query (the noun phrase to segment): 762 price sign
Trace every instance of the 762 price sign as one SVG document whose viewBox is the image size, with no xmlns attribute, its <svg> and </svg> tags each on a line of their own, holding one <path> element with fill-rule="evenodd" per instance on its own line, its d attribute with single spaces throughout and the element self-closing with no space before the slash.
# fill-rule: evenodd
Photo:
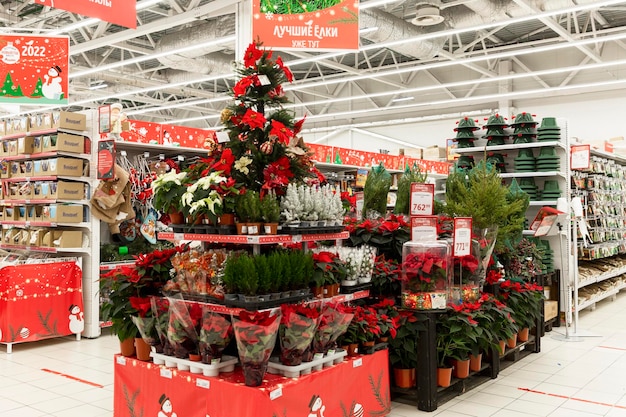
<svg viewBox="0 0 626 417">
<path fill-rule="evenodd" d="M 453 256 L 457 257 L 466 256 L 471 254 L 471 242 L 472 222 L 471 218 L 459 217 L 454 219 L 453 251 Z"/>
<path fill-rule="evenodd" d="M 429 216 L 433 214 L 434 208 L 434 184 L 411 183 L 411 201 L 410 216 Z"/>
</svg>

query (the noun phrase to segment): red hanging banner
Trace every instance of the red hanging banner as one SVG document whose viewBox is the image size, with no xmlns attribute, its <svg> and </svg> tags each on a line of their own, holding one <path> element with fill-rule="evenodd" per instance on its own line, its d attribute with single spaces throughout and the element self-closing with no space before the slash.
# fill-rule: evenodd
<svg viewBox="0 0 626 417">
<path fill-rule="evenodd" d="M 0 35 L 0 74 L 2 86 L 0 90 L 0 103 L 40 105 L 68 105 L 69 37 L 58 37 L 27 35 Z"/>
<path fill-rule="evenodd" d="M 136 7 L 136 0 L 36 0 L 42 5 L 64 10 L 79 14 L 96 18 L 122 26 L 134 29 L 137 27 Z"/>
<path fill-rule="evenodd" d="M 253 40 L 260 39 L 266 48 L 272 48 L 304 50 L 358 50 L 359 44 L 358 1 L 350 0 L 326 0 L 327 5 L 317 8 L 313 2 L 253 0 L 253 20 L 252 24 Z"/>
</svg>

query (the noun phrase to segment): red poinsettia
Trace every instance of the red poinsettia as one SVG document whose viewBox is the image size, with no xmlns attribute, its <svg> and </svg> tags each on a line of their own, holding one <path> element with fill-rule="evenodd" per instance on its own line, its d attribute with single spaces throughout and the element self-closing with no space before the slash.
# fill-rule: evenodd
<svg viewBox="0 0 626 417">
<path fill-rule="evenodd" d="M 262 187 L 263 190 L 267 191 L 285 187 L 289 184 L 289 180 L 295 176 L 290 169 L 289 159 L 287 157 L 283 156 L 266 167 L 263 172 L 264 178 L 264 183 Z"/>
<path fill-rule="evenodd" d="M 282 85 L 278 85 L 273 89 L 268 92 L 268 96 L 273 99 L 274 98 L 280 97 L 284 96 L 284 91 L 282 87 Z"/>
<path fill-rule="evenodd" d="M 253 42 L 247 48 L 244 54 L 244 66 L 251 68 L 256 68 L 256 63 L 263 55 L 263 51 L 257 48 L 257 44 Z M 268 59 L 271 57 L 271 52 L 269 52 Z"/>
<path fill-rule="evenodd" d="M 413 291 L 427 292 L 435 290 L 441 284 L 445 281 L 447 274 L 446 267 L 447 269 L 446 260 L 433 253 L 425 252 L 417 252 L 408 255 L 402 266 L 403 272 L 402 279 L 409 287 Z"/>
<path fill-rule="evenodd" d="M 263 114 L 254 110 L 249 108 L 246 112 L 242 118 L 242 123 L 248 126 L 252 129 L 263 128 L 267 120 Z"/>
<path fill-rule="evenodd" d="M 235 158 L 231 149 L 227 147 L 222 153 L 220 157 L 216 162 L 211 165 L 210 170 L 216 171 L 220 171 L 226 176 L 230 175 L 233 164 L 234 164 Z"/>
<path fill-rule="evenodd" d="M 276 63 L 279 68 L 282 69 L 288 81 L 291 82 L 293 81 L 293 75 L 289 68 L 285 66 L 281 57 L 276 58 Z"/>
<path fill-rule="evenodd" d="M 294 123 L 293 133 L 296 135 L 300 132 L 302 128 L 306 118 L 306 114 L 303 118 L 298 121 Z"/>
<path fill-rule="evenodd" d="M 286 365 L 293 366 L 299 365 L 302 361 L 303 352 L 311 345 L 319 320 L 320 312 L 318 308 L 301 304 L 282 304 L 281 309 L 282 314 L 281 323 L 279 329 L 279 339 L 281 350 L 281 362 Z"/>
<path fill-rule="evenodd" d="M 271 126 L 270 135 L 277 137 L 279 141 L 286 145 L 289 145 L 290 140 L 293 136 L 293 132 L 288 128 L 281 122 L 276 120 L 271 120 Z"/>
<path fill-rule="evenodd" d="M 147 313 L 151 311 L 151 302 L 150 297 L 129 297 L 129 300 L 131 307 L 138 311 L 139 317 L 146 317 Z"/>
<path fill-rule="evenodd" d="M 233 88 L 234 97 L 237 98 L 246 94 L 246 92 L 249 86 L 253 85 L 255 81 L 253 78 L 257 76 L 247 76 L 240 79 Z"/>
</svg>

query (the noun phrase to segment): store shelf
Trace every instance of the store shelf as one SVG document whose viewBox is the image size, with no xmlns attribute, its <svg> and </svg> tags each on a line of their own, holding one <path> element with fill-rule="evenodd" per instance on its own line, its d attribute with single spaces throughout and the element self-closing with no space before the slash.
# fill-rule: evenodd
<svg viewBox="0 0 626 417">
<path fill-rule="evenodd" d="M 584 280 L 579 282 L 578 287 L 579 289 L 592 284 L 601 282 L 618 276 L 626 273 L 626 267 L 621 267 L 623 268 L 618 268 L 614 270 L 609 271 L 589 279 Z"/>
<path fill-rule="evenodd" d="M 626 288 L 626 282 L 616 288 L 605 292 L 584 302 L 584 303 L 578 305 L 576 309 L 579 312 L 587 308 L 592 307 L 597 303 L 608 298 L 615 296 L 622 290 Z"/>
<path fill-rule="evenodd" d="M 208 153 L 209 149 L 181 147 L 146 143 L 120 141 L 116 141 L 115 146 L 118 151 L 124 150 L 142 153 L 143 152 L 148 152 L 156 154 L 172 155 L 173 154 L 183 154 L 195 156 L 200 155 L 203 153 Z"/>
<path fill-rule="evenodd" d="M 348 294 L 341 294 L 332 297 L 321 299 L 313 299 L 305 301 L 305 303 L 317 302 L 332 303 L 334 304 L 347 302 L 368 297 L 370 292 L 369 290 L 363 290 Z M 189 302 L 198 303 L 214 312 L 224 314 L 238 314 L 246 309 L 242 308 L 227 307 L 220 304 L 209 303 L 194 301 Z M 267 310 L 273 310 L 272 308 Z"/>
<path fill-rule="evenodd" d="M 133 260 L 131 261 L 113 262 L 109 262 L 101 263 L 100 266 L 100 271 L 108 271 L 118 269 L 119 267 L 126 266 L 130 266 L 134 265 L 135 261 Z"/>
<path fill-rule="evenodd" d="M 626 165 L 626 156 L 607 152 L 598 150 L 596 149 L 591 149 L 590 152 L 591 155 L 603 158 L 611 159 L 624 165 Z"/>
<path fill-rule="evenodd" d="M 579 256 L 579 260 L 593 260 L 600 259 L 615 255 L 619 253 L 624 253 L 626 250 L 626 240 L 617 240 L 615 241 L 611 241 L 589 244 L 583 248 L 588 253 L 594 250 L 598 251 L 598 253 L 605 252 L 605 254 L 601 254 L 601 256 L 593 257 L 585 257 Z M 583 242 L 578 242 L 579 247 L 583 246 Z M 612 252 L 617 249 L 619 251 L 616 253 Z"/>
<path fill-rule="evenodd" d="M 49 176 L 40 176 L 24 177 L 8 178 L 4 178 L 0 179 L 0 181 L 7 182 L 21 182 L 42 181 L 49 181 L 66 180 L 75 181 L 88 182 L 92 180 L 87 177 L 79 176 L 81 177 L 61 176 L 51 175 Z"/>
<path fill-rule="evenodd" d="M 63 128 L 51 128 L 49 129 L 37 130 L 18 133 L 15 133 L 1 137 L 0 140 L 4 140 L 15 139 L 28 136 L 37 136 L 54 134 L 59 132 L 63 132 L 83 136 L 87 136 L 85 131 L 79 131 Z"/>
<path fill-rule="evenodd" d="M 540 177 L 553 177 L 557 176 L 562 178 L 566 177 L 564 173 L 556 171 L 547 171 L 543 172 L 514 172 L 500 173 L 501 178 L 519 178 Z"/>
<path fill-rule="evenodd" d="M 557 204 L 557 200 L 530 200 L 529 205 L 530 206 L 554 206 Z"/>
<path fill-rule="evenodd" d="M 0 219 L 0 225 L 9 225 L 25 227 L 55 227 L 59 226 L 66 227 L 73 227 L 86 228 L 91 226 L 91 223 L 87 222 L 69 223 L 46 222 L 44 221 L 14 221 L 16 220 L 2 221 Z"/>
<path fill-rule="evenodd" d="M 92 155 L 88 154 L 80 153 L 74 153 L 62 151 L 51 151 L 49 152 L 45 152 L 29 154 L 22 154 L 14 156 L 4 156 L 0 157 L 1 160 L 9 161 L 24 160 L 41 159 L 60 156 L 66 157 L 70 157 L 82 159 L 91 160 Z"/>
<path fill-rule="evenodd" d="M 29 205 L 48 204 L 55 204 L 59 203 L 68 204 L 77 204 L 86 205 L 90 204 L 89 200 L 69 200 L 61 199 L 63 200 L 53 199 L 9 199 L 7 200 L 0 200 L 0 205 L 5 206 Z"/>
<path fill-rule="evenodd" d="M 311 242 L 325 240 L 330 240 L 345 239 L 349 238 L 349 232 L 346 231 L 338 233 L 316 234 L 288 235 L 230 235 L 182 233 L 162 232 L 158 234 L 158 239 L 171 241 L 174 240 L 191 240 L 204 242 L 217 243 L 248 244 L 268 244 L 291 243 Z"/>
<path fill-rule="evenodd" d="M 546 141 L 544 142 L 536 142 L 516 144 L 508 144 L 504 145 L 488 146 L 484 145 L 471 147 L 467 148 L 455 148 L 454 152 L 458 154 L 475 154 L 487 152 L 498 151 L 515 150 L 525 148 L 558 147 L 564 148 L 563 142 L 559 141 Z"/>
<path fill-rule="evenodd" d="M 18 245 L 14 245 L 0 244 L 0 249 L 15 250 L 21 250 L 37 252 L 54 253 L 84 253 L 88 254 L 91 252 L 90 248 L 65 248 L 43 247 L 32 246 Z"/>
</svg>

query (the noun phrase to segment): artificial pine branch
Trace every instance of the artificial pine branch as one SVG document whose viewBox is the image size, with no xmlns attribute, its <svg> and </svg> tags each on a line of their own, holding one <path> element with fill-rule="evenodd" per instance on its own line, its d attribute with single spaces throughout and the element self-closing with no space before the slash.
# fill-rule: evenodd
<svg viewBox="0 0 626 417">
<path fill-rule="evenodd" d="M 370 414 L 372 416 L 385 416 L 389 414 L 391 410 L 390 400 L 388 395 L 383 398 L 381 391 L 382 380 L 383 376 L 382 370 L 379 374 L 377 382 L 375 382 L 371 374 L 368 378 L 377 402 L 383 409 L 379 411 L 371 411 Z"/>
<path fill-rule="evenodd" d="M 141 411 L 139 415 L 138 416 L 135 412 L 135 403 L 140 390 L 138 389 L 130 396 L 127 389 L 127 386 L 124 385 L 123 389 L 125 398 L 129 413 L 129 417 L 143 417 L 143 408 Z"/>
</svg>

